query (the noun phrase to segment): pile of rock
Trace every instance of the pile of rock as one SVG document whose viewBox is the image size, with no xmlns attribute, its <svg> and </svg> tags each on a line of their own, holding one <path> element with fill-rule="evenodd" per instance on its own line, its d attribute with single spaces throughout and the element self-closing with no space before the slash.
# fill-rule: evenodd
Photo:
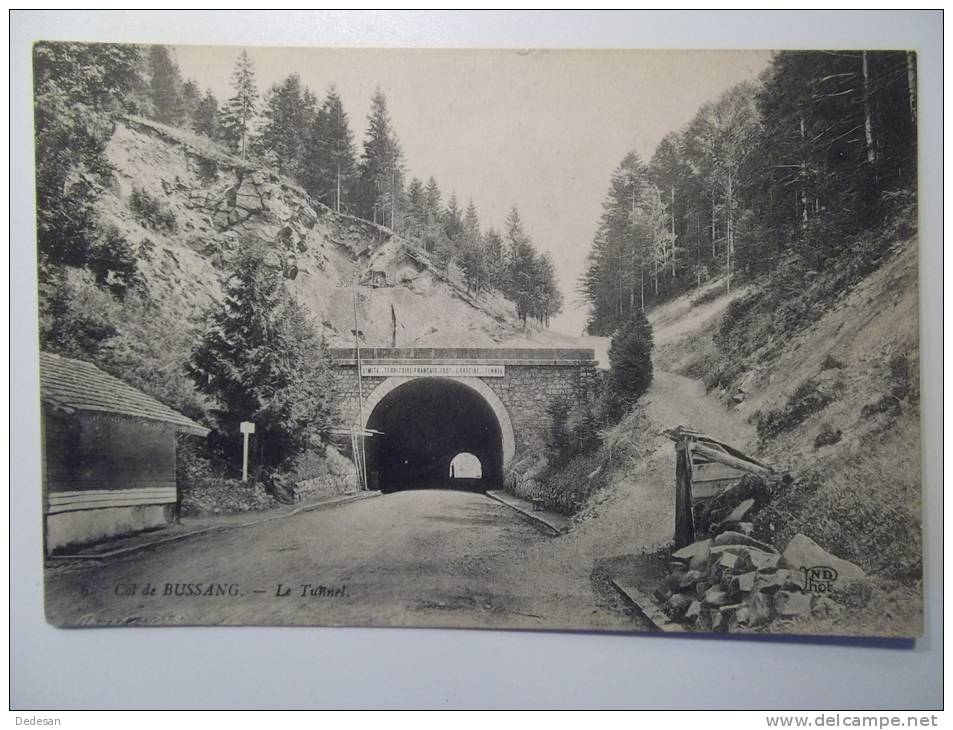
<svg viewBox="0 0 953 730">
<path fill-rule="evenodd" d="M 832 616 L 842 608 L 828 594 L 835 581 L 863 577 L 863 571 L 857 566 L 828 553 L 806 536 L 796 534 L 782 554 L 773 546 L 756 539 L 744 531 L 723 530 L 713 537 L 698 541 L 674 552 L 671 570 L 654 594 L 670 618 L 698 631 L 746 631 L 762 627 L 777 619 L 794 619 L 810 616 Z M 817 577 L 813 571 L 820 568 L 828 569 Z M 744 530 L 748 524 L 736 524 Z"/>
</svg>

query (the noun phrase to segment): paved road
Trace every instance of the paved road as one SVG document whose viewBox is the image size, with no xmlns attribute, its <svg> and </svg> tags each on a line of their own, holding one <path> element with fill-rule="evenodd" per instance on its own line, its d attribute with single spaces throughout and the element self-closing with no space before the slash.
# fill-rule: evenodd
<svg viewBox="0 0 953 730">
<path fill-rule="evenodd" d="M 624 612 L 610 591 L 589 577 L 590 567 L 563 570 L 559 564 L 539 562 L 548 541 L 559 540 L 541 533 L 516 512 L 480 494 L 431 490 L 400 492 L 258 525 L 192 538 L 105 563 L 54 567 L 47 575 L 47 615 L 56 624 L 256 624 L 460 626 L 527 628 L 603 628 L 627 630 L 645 628 Z M 538 556 L 529 561 L 527 551 Z"/>
</svg>

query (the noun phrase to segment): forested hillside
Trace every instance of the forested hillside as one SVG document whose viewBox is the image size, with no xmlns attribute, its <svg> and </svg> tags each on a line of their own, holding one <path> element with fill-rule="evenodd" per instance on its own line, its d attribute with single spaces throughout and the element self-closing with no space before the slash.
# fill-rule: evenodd
<svg viewBox="0 0 953 730">
<path fill-rule="evenodd" d="M 800 272 L 837 270 L 859 246 L 866 231 L 874 230 L 907 213 L 916 189 L 916 99 L 915 58 L 912 52 L 813 51 L 777 53 L 761 78 L 732 87 L 716 100 L 702 106 L 686 127 L 663 138 L 648 162 L 631 151 L 614 172 L 579 291 L 591 308 L 588 330 L 592 334 L 610 334 L 636 309 L 643 309 L 718 278 L 726 292 L 788 266 Z"/>
<path fill-rule="evenodd" d="M 590 306 L 589 334 L 611 335 L 610 368 L 593 395 L 553 407 L 547 447 L 516 466 L 508 478 L 511 491 L 576 517 L 576 532 L 564 554 L 586 554 L 655 553 L 666 561 L 674 530 L 675 454 L 666 432 L 680 425 L 702 431 L 768 463 L 781 480 L 750 514 L 745 530 L 780 552 L 800 534 L 868 572 L 871 578 L 851 596 L 841 589 L 834 597 L 848 609 L 828 616 L 800 617 L 797 630 L 812 633 L 892 633 L 911 637 L 921 629 L 921 524 L 915 58 L 904 52 L 782 52 L 757 81 L 736 86 L 702 108 L 685 128 L 664 138 L 647 164 L 631 151 L 614 172 L 579 291 Z M 771 614 L 761 627 L 778 617 L 774 630 L 791 630 L 790 617 Z M 744 479 L 713 501 L 744 490 Z M 678 621 L 682 615 L 668 602 L 665 610 Z M 685 605 L 703 595 L 690 589 Z"/>
<path fill-rule="evenodd" d="M 551 259 L 537 251 L 515 205 L 500 229 L 483 229 L 473 200 L 463 209 L 454 193 L 445 201 L 437 181 L 413 179 L 405 186 L 405 161 L 381 91 L 373 97 L 362 154 L 358 156 L 342 101 L 332 85 L 321 102 L 294 73 L 259 96 L 252 62 L 244 52 L 237 59 L 232 80 L 233 96 L 222 104 L 208 91 L 201 95 L 196 80 L 183 80 L 168 48 L 70 44 L 38 44 L 36 49 L 39 254 L 43 281 L 51 284 L 48 293 L 60 289 L 54 281 L 69 268 L 88 270 L 100 287 L 119 299 L 142 283 L 140 231 L 124 231 L 113 215 L 102 216 L 102 201 L 112 196 L 125 197 L 154 234 L 150 240 L 167 236 L 195 239 L 242 227 L 249 221 L 192 221 L 177 227 L 175 198 L 183 186 L 169 170 L 162 170 L 162 154 L 146 151 L 157 136 L 189 149 L 192 157 L 205 157 L 190 185 L 213 189 L 227 181 L 215 177 L 218 170 L 261 171 L 265 178 L 277 176 L 285 193 L 289 183 L 299 191 L 297 203 L 319 211 L 326 208 L 354 220 L 358 229 L 370 232 L 364 244 L 397 236 L 442 282 L 462 282 L 467 300 L 503 297 L 514 303 L 520 322 L 546 325 L 563 305 Z M 305 295 L 327 302 L 329 291 L 305 291 Z M 371 253 L 349 241 L 354 256 Z M 144 120 L 155 120 L 169 129 L 148 128 Z M 235 191 L 247 196 L 239 173 Z M 391 319 L 385 305 L 380 321 Z M 187 208 L 195 209 L 194 189 Z M 312 313 L 324 317 L 322 306 Z"/>
<path fill-rule="evenodd" d="M 533 318 L 545 324 L 563 305 L 550 258 L 537 252 L 515 206 L 500 227 L 483 228 L 472 198 L 464 205 L 453 191 L 447 197 L 434 177 L 408 179 L 407 164 L 384 94 L 379 88 L 373 96 L 361 153 L 357 151 L 351 124 L 338 91 L 332 84 L 321 100 L 294 72 L 259 95 L 253 62 L 244 51 L 237 58 L 232 81 L 233 96 L 221 104 L 209 90 L 199 99 L 197 80 L 182 80 L 168 48 L 153 45 L 141 54 L 138 75 L 148 85 L 131 97 L 138 113 L 161 122 L 189 129 L 220 143 L 244 160 L 248 157 L 299 183 L 314 200 L 332 209 L 385 226 L 423 248 L 443 270 L 460 269 L 470 290 L 498 289 L 517 304 L 521 319 Z"/>
</svg>

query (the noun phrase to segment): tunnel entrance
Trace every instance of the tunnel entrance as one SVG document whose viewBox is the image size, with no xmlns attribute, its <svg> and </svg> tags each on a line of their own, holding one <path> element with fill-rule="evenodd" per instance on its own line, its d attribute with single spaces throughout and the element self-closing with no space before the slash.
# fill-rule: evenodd
<svg viewBox="0 0 953 730">
<path fill-rule="evenodd" d="M 399 385 L 380 400 L 368 417 L 367 428 L 382 433 L 367 439 L 366 454 L 369 486 L 387 492 L 409 489 L 444 488 L 484 491 L 502 486 L 503 442 L 500 424 L 489 403 L 476 391 L 460 382 L 442 378 L 418 378 Z M 473 460 L 478 468 L 474 471 Z"/>
<path fill-rule="evenodd" d="M 463 452 L 455 456 L 451 462 L 450 467 L 450 479 L 477 479 L 482 478 L 482 465 L 478 457 L 468 452 Z"/>
</svg>

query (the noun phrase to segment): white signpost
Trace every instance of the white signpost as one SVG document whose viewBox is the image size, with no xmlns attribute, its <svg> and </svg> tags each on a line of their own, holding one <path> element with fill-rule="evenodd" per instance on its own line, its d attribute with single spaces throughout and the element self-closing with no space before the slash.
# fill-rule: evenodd
<svg viewBox="0 0 953 730">
<path fill-rule="evenodd" d="M 249 436 L 255 432 L 255 424 L 252 422 L 246 422 L 244 421 L 240 423 L 240 431 L 243 435 L 243 456 L 242 479 L 243 482 L 247 482 L 248 472 L 248 458 Z"/>
</svg>

